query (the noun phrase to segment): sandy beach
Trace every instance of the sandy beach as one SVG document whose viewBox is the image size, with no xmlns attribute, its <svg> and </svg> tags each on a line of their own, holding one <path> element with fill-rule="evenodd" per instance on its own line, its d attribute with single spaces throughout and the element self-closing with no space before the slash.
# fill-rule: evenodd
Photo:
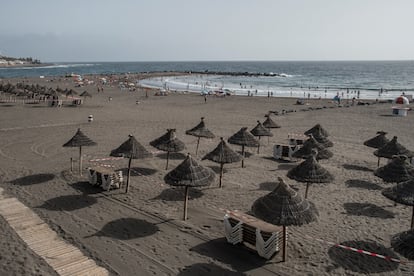
<svg viewBox="0 0 414 276">
<path fill-rule="evenodd" d="M 79 248 L 88 256 L 115 275 L 410 275 L 414 275 L 414 263 L 395 253 L 390 246 L 390 236 L 410 229 L 412 207 L 398 205 L 382 196 L 381 189 L 392 186 L 372 174 L 377 167 L 377 157 L 373 155 L 374 149 L 364 146 L 364 141 L 375 136 L 379 129 L 388 132 L 388 139 L 398 135 L 398 142 L 414 151 L 413 110 L 406 117 L 392 116 L 391 103 L 382 103 L 339 107 L 328 100 L 309 100 L 307 105 L 295 105 L 297 99 L 257 97 L 220 97 L 208 96 L 206 101 L 199 94 L 171 93 L 167 96 L 155 96 L 155 91 L 138 88 L 134 91 L 122 90 L 115 86 L 105 85 L 104 91 L 98 93 L 95 85 L 76 87 L 70 79 L 28 79 L 25 83 L 72 89 L 81 93 L 86 90 L 93 95 L 80 106 L 49 107 L 45 104 L 24 104 L 20 101 L 0 103 L 0 186 L 9 195 L 17 198 L 41 217 L 63 238 Z M 288 133 L 302 133 L 319 122 L 331 135 L 333 157 L 319 163 L 336 177 L 332 183 L 311 185 L 308 199 L 314 203 L 319 213 L 319 221 L 298 227 L 288 227 L 288 259 L 283 264 L 279 253 L 270 260 L 265 260 L 246 246 L 228 244 L 224 236 L 223 217 L 226 210 L 249 211 L 254 200 L 272 191 L 279 176 L 304 195 L 306 185 L 286 178 L 287 171 L 300 163 L 276 160 L 272 157 L 274 144 L 287 144 Z M 215 148 L 222 137 L 227 139 L 242 127 L 254 128 L 259 120 L 263 122 L 268 111 L 278 111 L 281 115 L 271 117 L 282 128 L 272 130 L 274 137 L 261 139 L 260 154 L 256 154 L 256 148 L 247 148 L 248 154 L 243 169 L 240 163 L 226 164 L 222 189 L 218 188 L 218 178 L 209 188 L 191 189 L 187 221 L 182 221 L 183 189 L 171 187 L 164 183 L 166 154 L 150 146 L 149 142 L 165 133 L 167 128 L 175 128 L 179 139 L 186 144 L 186 150 L 170 156 L 170 170 L 183 161 L 187 153 L 194 154 L 197 138 L 184 133 L 194 127 L 204 116 L 206 125 L 217 137 L 213 139 L 201 139 L 197 160 Z M 153 158 L 133 161 L 129 194 L 124 193 L 124 188 L 105 191 L 88 184 L 86 169 L 81 178 L 76 170 L 70 172 L 70 158 L 78 159 L 78 149 L 62 147 L 75 133 L 79 127 L 97 146 L 83 148 L 84 168 L 96 166 L 91 160 L 106 157 L 132 134 L 147 149 L 155 153 Z M 1 241 L 0 275 L 56 275 L 52 268 L 28 248 L 0 216 Z M 392 262 L 339 248 L 316 240 L 343 244 L 400 259 L 405 263 Z M 128 159 L 102 162 L 125 172 Z M 209 161 L 199 161 L 203 165 L 209 167 L 218 173 L 219 165 Z M 93 115 L 93 122 L 88 122 L 88 115 Z M 240 151 L 241 147 L 230 145 L 235 150 Z M 283 110 L 294 111 L 282 115 Z M 6 80 L 15 83 L 22 80 Z"/>
</svg>

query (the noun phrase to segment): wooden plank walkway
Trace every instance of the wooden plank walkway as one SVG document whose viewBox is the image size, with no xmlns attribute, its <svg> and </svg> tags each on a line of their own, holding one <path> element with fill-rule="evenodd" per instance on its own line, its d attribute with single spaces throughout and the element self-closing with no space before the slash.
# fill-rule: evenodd
<svg viewBox="0 0 414 276">
<path fill-rule="evenodd" d="M 0 189 L 0 213 L 20 237 L 35 253 L 41 257 L 60 275 L 74 275 L 105 276 L 110 274 L 106 269 L 97 265 L 94 260 L 87 257 L 76 247 L 68 243 L 62 239 L 35 213 L 15 198 L 4 196 L 2 187 Z"/>
</svg>

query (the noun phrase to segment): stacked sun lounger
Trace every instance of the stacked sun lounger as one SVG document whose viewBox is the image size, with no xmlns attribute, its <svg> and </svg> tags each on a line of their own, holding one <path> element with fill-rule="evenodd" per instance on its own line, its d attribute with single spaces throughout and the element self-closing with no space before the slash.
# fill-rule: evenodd
<svg viewBox="0 0 414 276">
<path fill-rule="evenodd" d="M 273 157 L 276 159 L 283 159 L 287 158 L 291 160 L 294 159 L 292 155 L 295 152 L 299 149 L 299 146 L 297 145 L 288 145 L 278 144 L 273 146 Z"/>
<path fill-rule="evenodd" d="M 88 172 L 89 182 L 90 183 L 95 186 L 99 186 L 103 189 L 105 190 L 116 189 L 120 188 L 123 182 L 123 178 L 122 171 L 114 171 L 110 169 L 102 167 L 96 167 L 94 168 L 88 168 Z"/>
<path fill-rule="evenodd" d="M 292 145 L 303 145 L 304 141 L 306 141 L 309 137 L 303 134 L 289 133 L 288 136 L 289 144 Z"/>
<path fill-rule="evenodd" d="M 256 250 L 259 256 L 268 259 L 272 258 L 275 253 L 279 251 L 279 245 L 282 241 L 282 228 L 265 222 L 254 217 L 243 213 L 239 211 L 233 211 L 225 213 L 224 222 L 225 234 L 228 242 L 233 244 L 242 243 L 249 245 L 252 249 Z"/>
</svg>

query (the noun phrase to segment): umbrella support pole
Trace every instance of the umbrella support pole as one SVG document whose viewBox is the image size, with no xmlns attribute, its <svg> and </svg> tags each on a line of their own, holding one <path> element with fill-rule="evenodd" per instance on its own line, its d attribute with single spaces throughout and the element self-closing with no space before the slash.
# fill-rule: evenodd
<svg viewBox="0 0 414 276">
<path fill-rule="evenodd" d="M 187 220 L 187 212 L 188 200 L 189 188 L 187 185 L 185 188 L 184 208 L 183 220 L 185 220 L 183 221 Z"/>
<path fill-rule="evenodd" d="M 378 160 L 377 167 L 381 166 L 380 165 L 380 157 L 378 157 Z"/>
<path fill-rule="evenodd" d="M 168 150 L 167 153 L 167 161 L 165 170 L 168 170 L 169 156 L 170 152 Z"/>
<path fill-rule="evenodd" d="M 79 175 L 83 176 L 82 175 L 82 148 L 80 145 L 79 150 Z"/>
<path fill-rule="evenodd" d="M 414 207 L 413 205 L 413 209 L 411 223 L 411 229 L 414 229 Z"/>
<path fill-rule="evenodd" d="M 130 177 L 131 165 L 132 157 L 130 157 L 128 162 L 128 166 L 127 179 L 126 188 L 125 193 L 128 193 L 129 189 L 129 183 Z"/>
<path fill-rule="evenodd" d="M 198 137 L 197 142 L 195 155 L 197 156 L 198 152 L 199 145 L 200 139 L 200 137 Z"/>
<path fill-rule="evenodd" d="M 309 182 L 307 182 L 306 185 L 305 196 L 305 200 L 307 198 L 309 186 Z"/>
<path fill-rule="evenodd" d="M 259 143 L 257 149 L 257 154 L 259 154 L 260 150 L 260 140 L 261 136 L 259 136 L 258 141 L 259 139 Z"/>
<path fill-rule="evenodd" d="M 222 181 L 223 171 L 224 164 L 222 163 L 220 163 L 220 169 L 219 182 L 219 186 L 221 189 L 222 185 Z"/>
<path fill-rule="evenodd" d="M 282 258 L 282 262 L 285 262 L 286 260 L 286 256 L 287 252 L 286 247 L 287 237 L 286 226 L 283 225 L 282 230 L 283 228 L 283 241 Z"/>
<path fill-rule="evenodd" d="M 73 159 L 71 156 L 70 161 L 70 169 L 72 173 L 73 171 Z"/>
<path fill-rule="evenodd" d="M 244 162 L 245 154 L 244 149 L 244 145 L 242 145 L 242 168 L 244 168 Z"/>
</svg>

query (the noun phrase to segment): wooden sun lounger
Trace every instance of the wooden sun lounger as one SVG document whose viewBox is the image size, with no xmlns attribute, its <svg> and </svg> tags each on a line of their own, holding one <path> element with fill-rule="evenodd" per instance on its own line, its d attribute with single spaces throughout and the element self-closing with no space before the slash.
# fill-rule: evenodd
<svg viewBox="0 0 414 276">
<path fill-rule="evenodd" d="M 115 171 L 111 169 L 103 167 L 91 167 L 93 168 L 88 168 L 88 172 L 89 182 L 93 185 L 99 186 L 103 188 L 102 189 L 106 190 L 110 190 L 112 188 L 116 188 L 116 189 L 121 187 L 123 183 L 123 178 L 122 171 Z"/>
<path fill-rule="evenodd" d="M 228 211 L 224 217 L 224 224 L 227 241 L 232 244 L 243 243 L 252 249 L 256 250 L 259 255 L 260 256 L 267 259 L 271 259 L 275 253 L 279 251 L 279 246 L 282 242 L 283 237 L 282 233 L 283 229 L 281 227 L 270 224 L 252 216 L 236 210 L 236 211 Z"/>
<path fill-rule="evenodd" d="M 288 145 L 278 144 L 273 146 L 273 157 L 276 159 L 283 159 L 287 158 L 291 160 L 294 159 L 293 154 L 295 152 L 299 149 L 299 146 L 297 145 Z"/>
</svg>

